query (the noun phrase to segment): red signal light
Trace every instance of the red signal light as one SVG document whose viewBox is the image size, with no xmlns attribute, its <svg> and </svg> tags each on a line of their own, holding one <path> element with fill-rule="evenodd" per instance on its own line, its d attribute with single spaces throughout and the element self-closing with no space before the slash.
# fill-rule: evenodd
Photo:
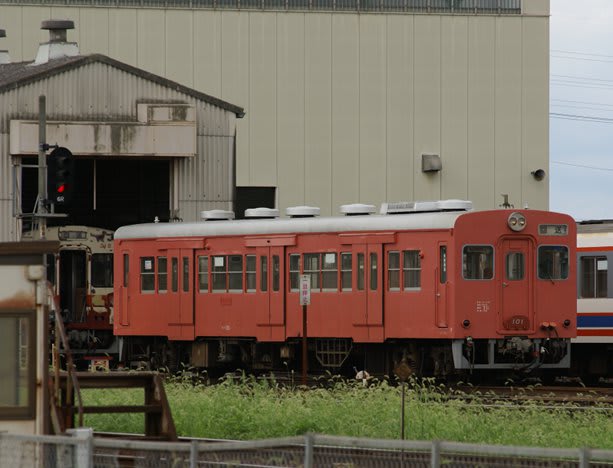
<svg viewBox="0 0 613 468">
<path fill-rule="evenodd" d="M 66 185 L 64 184 L 62 184 L 58 186 L 56 190 L 58 194 L 59 192 L 60 194 L 64 192 L 66 188 Z"/>
</svg>

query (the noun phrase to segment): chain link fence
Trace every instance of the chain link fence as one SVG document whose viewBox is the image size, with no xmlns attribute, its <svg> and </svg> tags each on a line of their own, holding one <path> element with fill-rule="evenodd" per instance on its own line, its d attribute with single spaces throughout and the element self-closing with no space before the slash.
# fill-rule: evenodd
<svg viewBox="0 0 613 468">
<path fill-rule="evenodd" d="M 568 468 L 613 467 L 613 451 L 582 449 L 557 449 L 467 444 L 436 441 L 431 442 L 348 438 L 308 434 L 307 436 L 256 441 L 209 442 L 194 440 L 186 442 L 158 442 L 114 439 L 95 437 L 90 429 L 72 430 L 72 436 L 31 436 L 8 434 L 0 434 L 0 466 L 13 468 L 24 467 L 57 468 L 108 468 L 131 467 L 153 468 L 274 467 L 387 468 L 422 467 L 426 468 L 451 467 L 563 467 Z"/>
</svg>

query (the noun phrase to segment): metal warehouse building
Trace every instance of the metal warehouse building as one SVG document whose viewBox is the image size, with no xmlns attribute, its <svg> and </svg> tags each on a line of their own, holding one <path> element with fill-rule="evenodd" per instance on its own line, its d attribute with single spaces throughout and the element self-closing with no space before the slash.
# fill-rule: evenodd
<svg viewBox="0 0 613 468">
<path fill-rule="evenodd" d="M 236 159 L 236 201 L 223 207 L 241 213 L 246 206 L 275 206 L 280 209 L 303 204 L 320 206 L 323 214 L 334 214 L 343 203 L 456 198 L 472 200 L 478 209 L 499 207 L 507 193 L 510 204 L 548 209 L 548 179 L 533 177 L 536 170 L 548 171 L 549 43 L 549 0 L 141 0 L 136 7 L 132 0 L 29 0 L 28 6 L 14 0 L 0 0 L 0 26 L 7 29 L 6 47 L 14 60 L 32 60 L 38 43 L 47 39 L 38 29 L 41 19 L 72 18 L 77 28 L 68 37 L 78 43 L 83 53 L 99 53 L 243 107 L 247 116 L 237 122 Z M 198 170 L 187 176 L 192 184 L 177 195 L 182 219 L 197 219 L 195 196 L 211 192 L 216 180 L 197 178 Z M 108 102 L 117 102 L 129 88 L 119 82 Z"/>
<path fill-rule="evenodd" d="M 80 55 L 76 43 L 65 42 L 67 21 L 45 21 L 44 26 L 50 30 L 51 39 L 41 44 L 35 62 L 11 62 L 5 51 L 0 59 L 0 240 L 18 240 L 23 228 L 28 229 L 38 190 L 36 163 L 39 146 L 39 96 L 46 96 L 47 143 L 70 148 L 76 159 L 76 190 L 68 218 L 59 219 L 60 224 L 82 224 L 115 228 L 123 224 L 185 218 L 195 219 L 202 209 L 227 208 L 234 198 L 236 119 L 244 114 L 242 108 L 100 54 Z"/>
</svg>

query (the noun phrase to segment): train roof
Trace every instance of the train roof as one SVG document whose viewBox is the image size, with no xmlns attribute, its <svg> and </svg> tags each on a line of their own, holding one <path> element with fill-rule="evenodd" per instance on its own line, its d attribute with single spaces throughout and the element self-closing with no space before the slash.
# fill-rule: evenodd
<svg viewBox="0 0 613 468">
<path fill-rule="evenodd" d="M 463 211 L 447 211 L 407 214 L 320 217 L 298 218 L 262 219 L 166 223 L 151 223 L 125 226 L 118 229 L 115 233 L 115 239 L 141 239 L 167 237 L 200 237 L 280 234 L 340 232 L 344 231 L 359 232 L 394 230 L 428 230 L 449 229 L 454 226 L 457 218 L 471 212 Z"/>
</svg>

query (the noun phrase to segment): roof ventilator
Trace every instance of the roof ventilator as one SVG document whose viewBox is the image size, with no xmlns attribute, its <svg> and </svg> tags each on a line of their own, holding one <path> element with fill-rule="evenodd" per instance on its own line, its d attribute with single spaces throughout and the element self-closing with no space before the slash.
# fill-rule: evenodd
<svg viewBox="0 0 613 468">
<path fill-rule="evenodd" d="M 429 201 L 403 202 L 383 203 L 380 210 L 380 214 L 404 214 L 417 213 L 436 212 L 459 211 L 468 211 L 473 209 L 472 202 L 465 200 L 453 200 Z"/>
<path fill-rule="evenodd" d="M 352 204 L 341 205 L 340 209 L 340 213 L 349 216 L 368 215 L 376 212 L 376 207 L 373 205 L 356 203 Z"/>
<path fill-rule="evenodd" d="M 48 42 L 44 43 L 40 43 L 37 55 L 34 64 L 38 65 L 46 63 L 52 60 L 67 57 L 79 56 L 79 51 L 77 42 L 67 42 L 67 29 L 74 29 L 74 22 L 71 20 L 46 20 L 41 23 L 41 29 L 49 30 L 50 37 Z"/>
<path fill-rule="evenodd" d="M 205 221 L 212 221 L 233 220 L 235 217 L 234 212 L 230 211 L 215 209 L 216 210 L 201 211 L 201 218 Z"/>
<path fill-rule="evenodd" d="M 296 206 L 294 207 L 288 207 L 285 214 L 291 218 L 299 218 L 316 217 L 320 215 L 320 207 L 302 206 Z"/>
<path fill-rule="evenodd" d="M 0 50 L 0 65 L 2 64 L 6 64 L 11 63 L 10 58 L 8 51 L 9 50 Z M 6 37 L 6 32 L 4 29 L 0 29 L 0 38 L 2 38 Z"/>
<path fill-rule="evenodd" d="M 250 219 L 271 219 L 278 218 L 280 215 L 278 209 L 274 209 L 263 207 L 253 208 L 245 210 L 244 217 Z"/>
</svg>

